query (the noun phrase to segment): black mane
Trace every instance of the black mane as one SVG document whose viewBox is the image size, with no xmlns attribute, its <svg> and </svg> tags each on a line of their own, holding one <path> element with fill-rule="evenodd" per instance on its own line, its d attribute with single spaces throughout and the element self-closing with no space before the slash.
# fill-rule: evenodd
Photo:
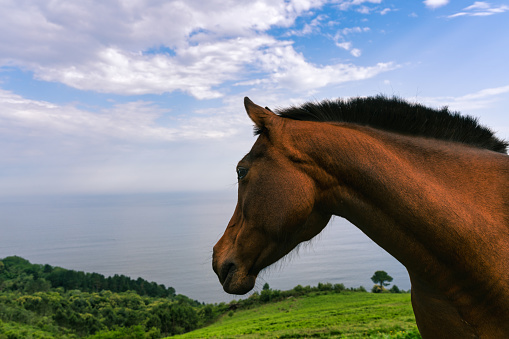
<svg viewBox="0 0 509 339">
<path fill-rule="evenodd" d="M 279 109 L 275 112 L 282 117 L 297 120 L 329 122 L 345 122 L 369 126 L 375 128 L 402 134 L 420 136 L 467 144 L 479 148 L 484 148 L 506 154 L 509 143 L 494 136 L 494 132 L 488 128 L 480 125 L 476 118 L 461 115 L 457 112 L 450 112 L 447 107 L 437 110 L 417 104 L 410 103 L 398 98 L 389 98 L 382 96 L 359 98 L 348 100 L 338 99 L 333 101 L 327 100 L 315 103 L 306 103 L 299 107 L 292 107 L 285 109 Z"/>
</svg>

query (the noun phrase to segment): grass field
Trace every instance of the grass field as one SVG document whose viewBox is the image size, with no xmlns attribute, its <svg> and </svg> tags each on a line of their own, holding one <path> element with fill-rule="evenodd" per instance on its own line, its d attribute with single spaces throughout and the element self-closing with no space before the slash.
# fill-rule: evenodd
<svg viewBox="0 0 509 339">
<path fill-rule="evenodd" d="M 289 299 L 276 303 L 267 304 L 247 310 L 232 311 L 225 315 L 212 325 L 173 338 L 322 338 L 420 338 L 417 329 L 410 301 L 410 294 L 378 294 L 358 292 L 343 292 L 338 294 L 312 295 Z"/>
</svg>

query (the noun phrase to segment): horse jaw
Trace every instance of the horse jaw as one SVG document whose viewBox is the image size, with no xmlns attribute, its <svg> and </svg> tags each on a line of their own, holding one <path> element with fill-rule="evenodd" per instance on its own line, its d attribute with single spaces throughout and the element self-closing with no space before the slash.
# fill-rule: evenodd
<svg viewBox="0 0 509 339">
<path fill-rule="evenodd" d="M 249 224 L 243 223 L 238 206 L 224 234 L 214 247 L 212 265 L 225 292 L 238 295 L 245 294 L 254 288 L 258 273 L 265 268 L 273 264 L 291 252 L 298 244 L 311 239 L 319 233 L 329 222 L 331 215 L 317 212 L 312 212 L 303 220 L 299 218 L 295 219 L 295 225 L 288 227 L 294 231 L 286 231 L 286 242 L 280 243 L 281 235 L 270 238 L 264 228 L 254 227 L 249 227 Z"/>
</svg>

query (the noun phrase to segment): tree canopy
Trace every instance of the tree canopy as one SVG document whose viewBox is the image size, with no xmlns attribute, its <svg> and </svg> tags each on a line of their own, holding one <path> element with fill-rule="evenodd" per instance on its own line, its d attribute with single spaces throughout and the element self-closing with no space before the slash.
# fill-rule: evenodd
<svg viewBox="0 0 509 339">
<path fill-rule="evenodd" d="M 375 284 L 379 284 L 380 288 L 383 288 L 384 286 L 388 286 L 393 279 L 387 272 L 383 271 L 376 271 L 371 278 L 371 279 Z"/>
</svg>

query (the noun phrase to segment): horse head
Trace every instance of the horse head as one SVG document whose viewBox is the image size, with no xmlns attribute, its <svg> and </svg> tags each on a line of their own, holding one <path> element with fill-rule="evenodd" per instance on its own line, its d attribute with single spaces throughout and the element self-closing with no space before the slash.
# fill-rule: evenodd
<svg viewBox="0 0 509 339">
<path fill-rule="evenodd" d="M 313 169 L 308 158 L 295 147 L 296 135 L 290 136 L 283 132 L 290 122 L 268 110 L 256 105 L 245 97 L 245 106 L 247 113 L 256 126 L 258 137 L 250 152 L 239 162 L 236 169 L 238 178 L 238 201 L 233 215 L 223 235 L 214 247 L 213 254 L 213 267 L 225 291 L 234 294 L 245 294 L 251 290 L 260 271 L 286 255 L 300 243 L 309 240 L 319 233 L 327 224 L 332 215 L 318 208 L 319 193 L 315 181 L 310 173 Z M 305 141 L 305 135 L 300 135 L 301 141 Z"/>
</svg>

